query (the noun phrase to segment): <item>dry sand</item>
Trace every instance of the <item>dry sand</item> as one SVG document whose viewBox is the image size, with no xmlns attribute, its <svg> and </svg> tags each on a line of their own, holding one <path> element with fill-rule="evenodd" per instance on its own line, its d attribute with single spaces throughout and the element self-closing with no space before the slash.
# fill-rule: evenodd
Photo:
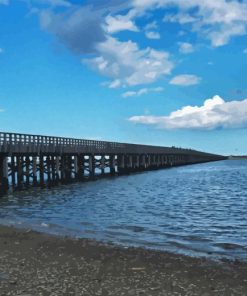
<svg viewBox="0 0 247 296">
<path fill-rule="evenodd" d="M 24 296 L 49 295 L 86 295 L 112 295 L 116 296 L 127 295 L 146 295 L 150 296 L 157 295 L 198 295 L 202 296 L 211 295 L 247 295 L 247 262 L 214 262 L 207 259 L 194 258 L 162 252 L 146 250 L 139 248 L 123 248 L 115 246 L 102 244 L 92 240 L 81 239 L 77 240 L 64 237 L 58 237 L 27 230 L 21 230 L 10 227 L 0 226 L 0 295 L 20 295 Z"/>
</svg>

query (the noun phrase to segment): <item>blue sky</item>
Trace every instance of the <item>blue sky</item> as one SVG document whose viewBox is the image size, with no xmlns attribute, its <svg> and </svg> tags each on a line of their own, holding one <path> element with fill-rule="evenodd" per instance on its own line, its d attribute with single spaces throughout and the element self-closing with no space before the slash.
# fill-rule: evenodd
<svg viewBox="0 0 247 296">
<path fill-rule="evenodd" d="M 223 154 L 247 154 L 247 1 L 179 0 L 81 1 L 51 0 L 0 0 L 0 125 L 2 131 L 75 137 L 193 148 Z"/>
</svg>

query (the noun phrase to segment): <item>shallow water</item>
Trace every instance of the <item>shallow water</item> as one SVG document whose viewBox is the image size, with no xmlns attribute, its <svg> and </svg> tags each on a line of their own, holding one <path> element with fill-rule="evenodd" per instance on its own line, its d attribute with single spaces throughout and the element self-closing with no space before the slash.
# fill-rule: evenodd
<svg viewBox="0 0 247 296">
<path fill-rule="evenodd" d="M 0 224 L 12 224 L 52 233 L 80 237 L 93 238 L 104 241 L 117 243 L 128 246 L 138 246 L 175 252 L 195 256 L 206 256 L 214 258 L 226 257 L 232 259 L 247 260 L 247 160 L 230 160 L 224 161 L 180 167 L 113 178 L 103 179 L 93 182 L 80 183 L 58 187 L 50 190 L 41 190 L 33 189 L 8 195 L 0 200 Z"/>
</svg>

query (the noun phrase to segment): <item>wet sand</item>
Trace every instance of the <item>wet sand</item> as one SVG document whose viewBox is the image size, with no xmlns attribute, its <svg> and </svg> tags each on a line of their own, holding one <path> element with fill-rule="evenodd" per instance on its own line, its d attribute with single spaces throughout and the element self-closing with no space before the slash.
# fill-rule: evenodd
<svg viewBox="0 0 247 296">
<path fill-rule="evenodd" d="M 82 239 L 77 240 L 65 237 L 58 237 L 27 230 L 21 230 L 10 227 L 0 226 L 0 295 L 20 295 L 24 296 L 49 295 L 83 295 L 87 296 L 98 295 L 112 295 L 116 296 L 127 295 L 145 295 L 149 296 L 168 295 L 198 295 L 202 296 L 211 295 L 247 295 L 247 262 L 216 262 L 205 259 L 194 258 L 163 252 L 147 250 L 139 248 L 123 248 L 111 245 L 106 245 L 92 240 Z"/>
</svg>

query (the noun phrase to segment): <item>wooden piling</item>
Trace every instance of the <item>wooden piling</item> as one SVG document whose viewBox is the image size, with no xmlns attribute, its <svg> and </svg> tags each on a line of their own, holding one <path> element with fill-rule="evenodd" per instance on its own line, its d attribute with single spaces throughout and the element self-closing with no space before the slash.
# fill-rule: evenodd
<svg viewBox="0 0 247 296">
<path fill-rule="evenodd" d="M 8 190 L 9 186 L 8 177 L 8 160 L 7 156 L 3 155 L 0 158 L 0 195 L 4 195 Z"/>
<path fill-rule="evenodd" d="M 16 177 L 15 179 L 16 172 L 16 168 L 15 157 L 13 154 L 11 157 L 11 184 L 14 189 L 16 184 Z"/>
<path fill-rule="evenodd" d="M 95 177 L 95 163 L 94 156 L 95 155 L 91 154 L 89 156 L 88 162 L 89 160 L 89 177 L 90 179 L 94 179 Z"/>
<path fill-rule="evenodd" d="M 25 186 L 28 187 L 29 187 L 30 183 L 30 160 L 28 156 L 26 156 L 25 159 L 25 178 L 26 178 L 25 182 Z"/>
<path fill-rule="evenodd" d="M 23 168 L 22 164 L 23 160 L 23 157 L 19 156 L 17 156 L 17 185 L 18 189 L 22 189 L 23 185 Z"/>
<path fill-rule="evenodd" d="M 32 168 L 33 184 L 35 186 L 37 186 L 37 158 L 38 157 L 34 156 L 32 158 Z"/>
<path fill-rule="evenodd" d="M 39 166 L 40 182 L 40 187 L 43 188 L 45 184 L 44 183 L 44 158 L 42 154 L 39 156 Z"/>
</svg>

